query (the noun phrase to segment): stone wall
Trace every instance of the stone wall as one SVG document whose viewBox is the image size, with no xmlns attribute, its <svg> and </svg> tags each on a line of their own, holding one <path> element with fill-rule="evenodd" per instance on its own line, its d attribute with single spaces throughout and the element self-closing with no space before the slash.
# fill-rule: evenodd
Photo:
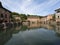
<svg viewBox="0 0 60 45">
<path fill-rule="evenodd" d="M 60 22 L 60 13 L 56 13 L 56 22 Z"/>
<path fill-rule="evenodd" d="M 2 8 L 0 8 L 0 22 L 2 20 L 4 22 L 8 22 L 9 24 L 10 18 L 10 13 Z"/>
</svg>

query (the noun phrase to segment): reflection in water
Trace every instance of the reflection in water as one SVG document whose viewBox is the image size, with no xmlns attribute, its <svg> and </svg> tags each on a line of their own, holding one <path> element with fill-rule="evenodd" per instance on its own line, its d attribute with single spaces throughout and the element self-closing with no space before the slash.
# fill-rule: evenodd
<svg viewBox="0 0 60 45">
<path fill-rule="evenodd" d="M 6 29 L 1 29 L 0 32 L 0 45 L 4 45 L 7 41 L 11 39 L 12 35 L 14 32 L 14 31 L 18 32 L 15 30 L 20 30 L 21 26 L 18 27 Z"/>
<path fill-rule="evenodd" d="M 0 32 L 0 45 L 2 45 L 8 41 L 12 36 L 12 30 L 2 30 L 4 31 Z"/>
<path fill-rule="evenodd" d="M 30 28 L 39 28 L 41 24 L 31 24 L 26 27 Z"/>
<path fill-rule="evenodd" d="M 60 34 L 60 25 L 59 25 L 57 26 L 56 27 L 56 32 Z"/>
<path fill-rule="evenodd" d="M 42 24 L 31 24 L 29 25 L 25 26 L 27 25 L 23 26 L 17 26 L 10 29 L 6 29 L 2 31 L 0 31 L 0 45 L 60 45 L 60 26 L 59 25 L 55 25 L 54 27 L 54 25 Z"/>
<path fill-rule="evenodd" d="M 56 27 L 55 31 L 57 36 L 60 37 L 60 25 L 56 25 Z"/>
</svg>

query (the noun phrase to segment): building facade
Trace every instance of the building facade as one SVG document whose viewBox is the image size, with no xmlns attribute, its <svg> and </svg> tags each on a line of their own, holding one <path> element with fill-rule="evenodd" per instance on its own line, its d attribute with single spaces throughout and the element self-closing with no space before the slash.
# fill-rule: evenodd
<svg viewBox="0 0 60 45">
<path fill-rule="evenodd" d="M 48 24 L 52 24 L 54 20 L 53 18 L 54 14 L 51 14 L 47 16 L 46 20 Z"/>
<path fill-rule="evenodd" d="M 47 16 L 47 21 L 54 19 L 53 18 L 53 14 L 51 14 Z"/>
<path fill-rule="evenodd" d="M 28 21 L 32 24 L 36 23 L 40 23 L 40 18 L 36 16 L 29 16 L 27 17 L 27 21 Z"/>
<path fill-rule="evenodd" d="M 40 19 L 40 23 L 46 24 L 46 18 L 47 20 L 46 16 Z"/>
<path fill-rule="evenodd" d="M 0 23 L 6 22 L 7 23 L 11 22 L 10 21 L 11 15 L 11 11 L 10 11 L 3 7 L 1 1 L 0 4 Z"/>
<path fill-rule="evenodd" d="M 20 16 L 16 15 L 13 15 L 13 17 L 16 23 L 17 22 L 21 22 L 22 21 Z"/>
<path fill-rule="evenodd" d="M 60 8 L 55 10 L 56 14 L 55 12 L 56 22 L 58 24 L 60 24 Z"/>
</svg>

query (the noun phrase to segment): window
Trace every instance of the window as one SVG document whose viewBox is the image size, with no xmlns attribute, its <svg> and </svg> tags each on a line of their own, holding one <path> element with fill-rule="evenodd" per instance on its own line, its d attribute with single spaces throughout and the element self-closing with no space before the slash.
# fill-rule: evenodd
<svg viewBox="0 0 60 45">
<path fill-rule="evenodd" d="M 2 19 L 4 17 L 2 13 L 1 15 Z"/>
<path fill-rule="evenodd" d="M 32 22 L 33 25 L 35 22 Z"/>
<path fill-rule="evenodd" d="M 59 19 L 59 16 L 58 17 Z"/>
<path fill-rule="evenodd" d="M 7 22 L 7 21 L 8 20 L 4 21 Z"/>
<path fill-rule="evenodd" d="M 7 18 L 7 14 L 5 14 L 5 18 Z"/>
</svg>

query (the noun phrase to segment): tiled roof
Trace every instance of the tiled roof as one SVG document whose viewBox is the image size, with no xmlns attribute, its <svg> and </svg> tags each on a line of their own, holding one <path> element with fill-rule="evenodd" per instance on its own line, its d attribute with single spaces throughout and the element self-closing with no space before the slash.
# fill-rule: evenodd
<svg viewBox="0 0 60 45">
<path fill-rule="evenodd" d="M 60 9 L 60 8 L 59 8 L 54 11 L 59 11 Z"/>
</svg>

